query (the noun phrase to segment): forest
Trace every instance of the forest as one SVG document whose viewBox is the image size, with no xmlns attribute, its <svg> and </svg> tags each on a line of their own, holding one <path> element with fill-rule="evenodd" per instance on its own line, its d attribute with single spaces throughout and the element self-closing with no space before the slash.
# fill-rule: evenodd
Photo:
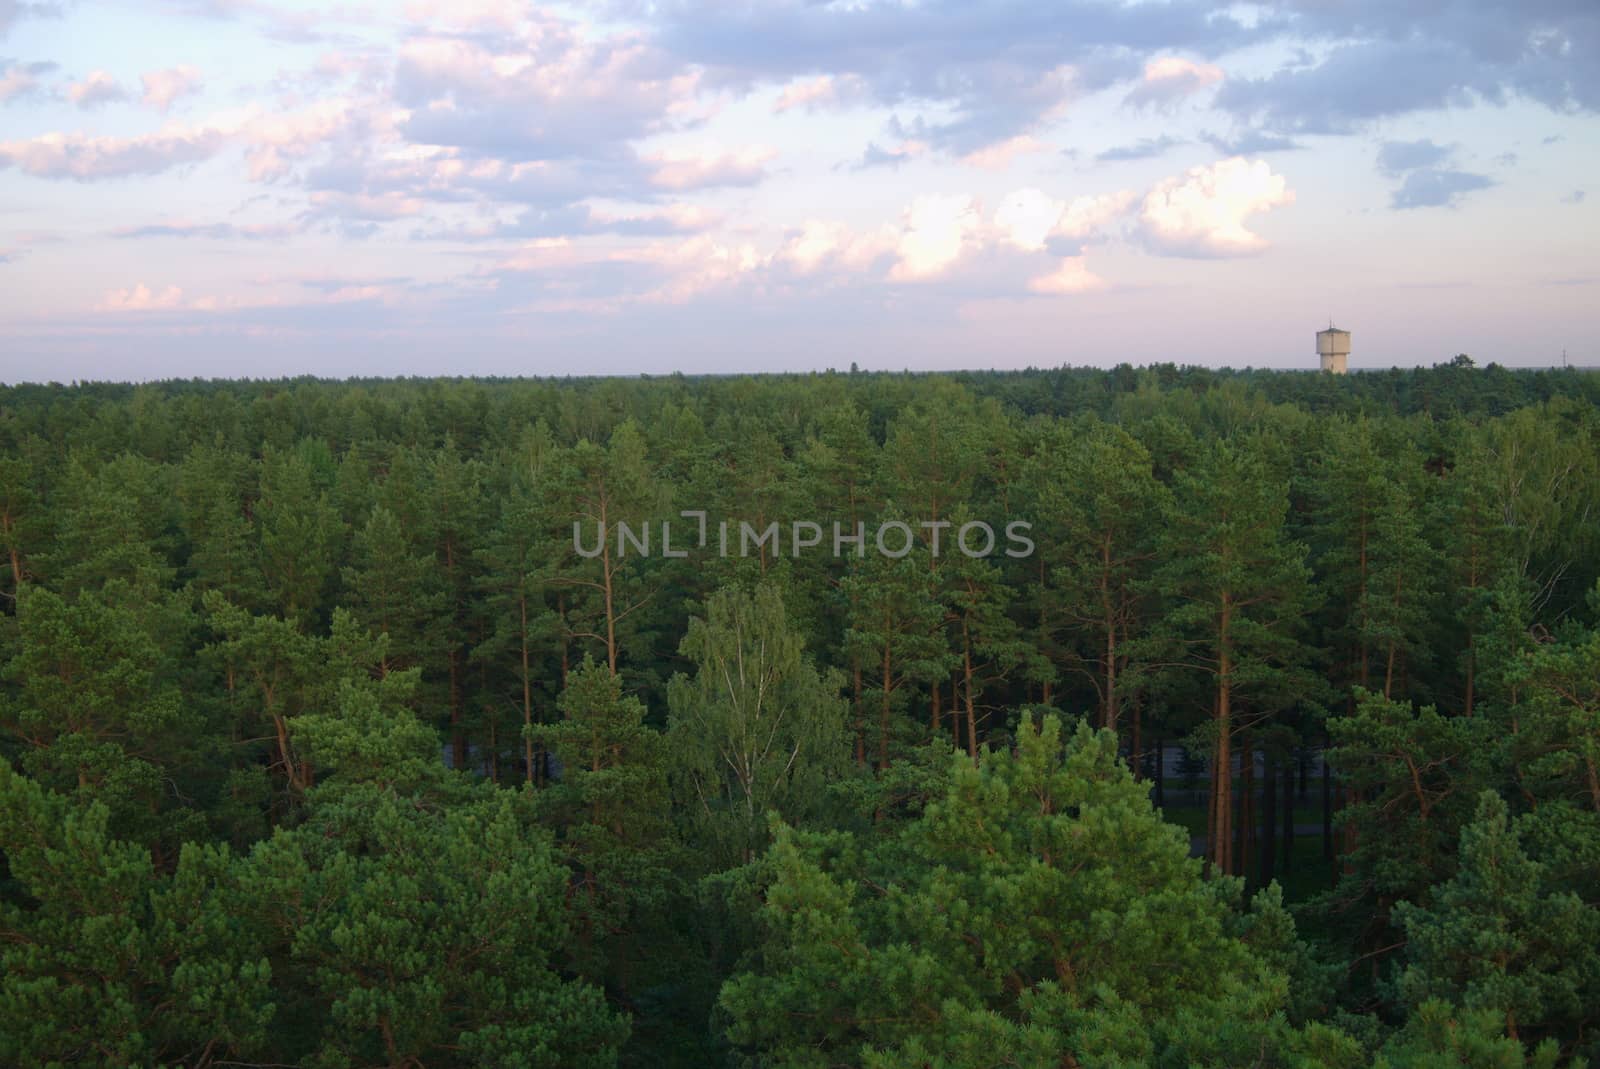
<svg viewBox="0 0 1600 1069">
<path fill-rule="evenodd" d="M 1231 1067 L 1480 1069 L 1600 1064 L 1600 373 L 1477 366 L 1466 355 L 1426 368 L 1338 375 L 1183 367 L 622 378 L 286 380 L 0 385 L 0 1066 L 530 1067 Z M 982 524 L 999 535 L 994 553 L 957 551 L 956 533 Z M 782 537 L 716 544 L 718 523 Z M 870 533 L 889 525 L 910 537 L 881 553 Z M 796 547 L 798 523 L 828 532 L 812 549 Z M 831 534 L 866 529 L 861 550 Z"/>
</svg>

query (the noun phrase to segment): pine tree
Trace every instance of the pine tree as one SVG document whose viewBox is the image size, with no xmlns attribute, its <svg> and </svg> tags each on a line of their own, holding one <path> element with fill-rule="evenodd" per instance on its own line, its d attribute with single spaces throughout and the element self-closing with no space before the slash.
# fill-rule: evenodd
<svg viewBox="0 0 1600 1069">
<path fill-rule="evenodd" d="M 256 515 L 260 528 L 262 570 L 280 613 L 309 628 L 323 609 L 329 583 L 337 571 L 336 561 L 344 536 L 343 526 L 326 490 L 316 485 L 312 466 L 296 453 L 269 452 L 262 460 L 260 495 Z"/>
<path fill-rule="evenodd" d="M 926 552 L 915 550 L 898 560 L 869 550 L 867 558 L 853 565 L 840 584 L 849 613 L 844 641 L 845 655 L 860 668 L 863 679 L 853 711 L 856 763 L 864 763 L 869 735 L 875 739 L 874 760 L 880 770 L 891 763 L 900 720 L 906 710 L 913 684 L 934 685 L 946 678 L 958 663 L 943 635 L 946 608 L 937 595 L 938 586 Z M 935 735 L 942 729 L 936 703 L 930 703 L 931 730 Z"/>
<path fill-rule="evenodd" d="M 105 805 L 113 835 L 142 843 L 171 864 L 183 839 L 199 833 L 202 816 L 186 805 L 216 759 L 217 741 L 201 707 L 183 699 L 178 654 L 187 642 L 188 613 L 166 597 L 150 605 L 147 592 L 114 578 L 99 591 L 84 591 L 70 598 L 26 584 L 17 602 L 16 641 L 2 672 L 15 691 L 0 697 L 0 725 L 20 746 L 22 767 L 47 787 Z"/>
<path fill-rule="evenodd" d="M 1099 724 L 1118 732 L 1130 670 L 1134 640 L 1143 634 L 1149 599 L 1141 588 L 1153 563 L 1155 530 L 1147 518 L 1163 509 L 1164 488 L 1154 478 L 1149 452 L 1125 430 L 1092 419 L 1059 426 L 1043 438 L 1027 467 L 1037 533 L 1039 620 L 1043 640 L 1052 643 L 1061 632 L 1080 638 L 1073 658 L 1099 697 Z"/>
<path fill-rule="evenodd" d="M 946 793 L 876 849 L 844 832 L 802 833 L 781 827 L 762 867 L 761 941 L 741 972 L 724 985 L 721 1002 L 736 1049 L 762 1064 L 805 1066 L 1149 1064 L 1235 1064 L 1241 1059 L 1285 1057 L 1314 1042 L 1330 1054 L 1323 1065 L 1357 1065 L 1358 1048 L 1337 1033 L 1296 1034 L 1282 1018 L 1285 978 L 1237 938 L 1228 902 L 1236 882 L 1204 882 L 1179 830 L 1163 822 L 1117 757 L 1114 737 L 1082 728 L 1064 747 L 1058 718 L 1024 722 L 1015 754 L 985 750 L 978 765 L 957 758 Z M 1275 923 L 1292 927 L 1280 910 Z"/>
<path fill-rule="evenodd" d="M 525 468 L 519 465 L 501 499 L 500 517 L 475 554 L 481 598 L 478 607 L 485 625 L 483 637 L 473 646 L 472 659 L 490 669 L 495 684 L 504 679 L 508 685 L 483 696 L 491 725 L 503 703 L 508 701 L 518 712 L 522 771 L 527 782 L 543 782 L 544 760 L 531 727 L 542 718 L 540 707 L 552 700 L 566 682 L 558 676 L 547 679 L 546 664 L 561 644 L 561 619 L 549 602 L 556 562 L 560 559 L 558 520 L 544 484 L 555 445 L 548 440 L 548 429 L 540 426 L 536 457 Z"/>
<path fill-rule="evenodd" d="M 71 801 L 16 773 L 0 761 L 0 851 L 9 877 L 0 901 L 0 1061 L 12 1066 L 76 1064 L 112 1067 L 249 1056 L 262 1050 L 274 1008 L 269 986 L 270 966 L 236 921 L 241 897 L 225 851 L 198 844 L 185 845 L 173 877 L 161 876 L 144 846 L 115 838 L 109 809 L 98 800 Z"/>
<path fill-rule="evenodd" d="M 619 527 L 624 525 L 634 538 L 650 539 L 652 522 L 661 514 L 661 493 L 651 480 L 645 457 L 643 437 L 635 423 L 625 422 L 614 432 L 605 447 L 583 440 L 566 458 L 567 469 L 560 478 L 567 491 L 563 502 L 569 523 L 562 526 L 569 538 L 554 583 L 576 597 L 562 607 L 570 637 L 597 642 L 610 670 L 617 672 L 629 624 L 637 623 L 636 615 L 649 599 L 653 590 L 644 576 L 648 556 L 626 541 Z"/>
<path fill-rule="evenodd" d="M 1156 544 L 1159 564 L 1152 583 L 1167 605 L 1151 644 L 1176 666 L 1202 672 L 1212 692 L 1210 739 L 1213 749 L 1208 826 L 1208 859 L 1223 873 L 1235 872 L 1233 801 L 1234 739 L 1241 729 L 1303 701 L 1315 702 L 1320 692 L 1308 666 L 1312 656 L 1299 640 L 1303 619 L 1314 601 L 1303 547 L 1286 537 L 1287 486 L 1250 448 L 1219 442 L 1205 450 L 1197 465 L 1176 475 L 1173 503 Z"/>
<path fill-rule="evenodd" d="M 608 976 L 626 992 L 632 959 L 639 953 L 634 937 L 642 917 L 669 901 L 671 853 L 666 759 L 663 736 L 645 724 L 644 704 L 622 694 L 621 679 L 588 657 L 570 676 L 559 703 L 564 719 L 535 730 L 540 744 L 556 757 L 561 779 L 539 795 L 540 809 L 558 830 L 558 848 L 576 874 L 574 921 L 579 937 L 579 967 L 587 976 Z"/>
<path fill-rule="evenodd" d="M 1400 984 L 1409 1002 L 1418 1007 L 1431 999 L 1445 999 L 1470 1011 L 1491 1010 L 1500 1015 L 1510 1038 L 1526 1040 L 1575 1034 L 1591 1021 L 1600 991 L 1600 911 L 1569 891 L 1549 891 L 1544 885 L 1544 867 L 1524 852 L 1503 800 L 1491 790 L 1480 795 L 1474 820 L 1461 831 L 1460 871 L 1434 892 L 1430 906 L 1401 903 L 1395 910 L 1408 935 L 1407 954 L 1410 964 Z"/>
<path fill-rule="evenodd" d="M 344 579 L 349 605 L 363 627 L 389 636 L 389 646 L 381 670 L 386 673 L 411 667 L 439 670 L 439 626 L 446 597 L 431 553 L 414 551 L 396 516 L 381 505 L 375 508 L 364 526 L 354 535 L 353 565 L 345 569 Z"/>
</svg>

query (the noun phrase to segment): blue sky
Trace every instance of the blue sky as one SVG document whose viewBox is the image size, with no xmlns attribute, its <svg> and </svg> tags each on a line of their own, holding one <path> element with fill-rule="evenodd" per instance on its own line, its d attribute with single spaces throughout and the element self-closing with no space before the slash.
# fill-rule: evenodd
<svg viewBox="0 0 1600 1069">
<path fill-rule="evenodd" d="M 1159 0 L 1029 3 L 970 0 L 653 0 L 554 6 L 492 0 L 0 2 L 0 378 L 6 381 L 276 375 L 641 373 L 802 369 L 1008 367 L 1171 360 L 1212 365 L 1314 367 L 1313 333 L 1331 317 L 1353 332 L 1352 367 L 1430 364 L 1460 352 L 1510 365 L 1600 364 L 1600 4 L 1587 0 L 1308 0 L 1266 5 Z"/>
</svg>

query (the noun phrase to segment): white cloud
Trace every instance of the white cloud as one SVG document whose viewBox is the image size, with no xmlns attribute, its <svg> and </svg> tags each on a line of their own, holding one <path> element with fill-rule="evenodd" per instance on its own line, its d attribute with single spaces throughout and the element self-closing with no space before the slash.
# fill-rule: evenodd
<svg viewBox="0 0 1600 1069">
<path fill-rule="evenodd" d="M 1088 270 L 1084 256 L 1065 257 L 1054 272 L 1031 279 L 1028 286 L 1031 292 L 1046 295 L 1069 295 L 1103 289 L 1106 285 L 1105 281 Z"/>
<path fill-rule="evenodd" d="M 1065 210 L 1065 203 L 1033 188 L 1013 191 L 1004 199 L 994 215 L 994 222 L 1005 240 L 1019 249 L 1032 252 L 1043 251 L 1048 238 Z"/>
<path fill-rule="evenodd" d="M 316 102 L 298 112 L 253 114 L 240 118 L 236 125 L 246 145 L 247 175 L 253 181 L 270 181 L 286 176 L 293 166 L 360 122 L 367 124 L 367 132 L 376 140 L 391 135 L 395 115 L 380 110 L 359 116 L 357 104 L 347 98 L 327 98 Z"/>
<path fill-rule="evenodd" d="M 191 65 L 181 65 L 173 68 L 142 74 L 141 81 L 143 89 L 142 102 L 165 113 L 176 100 L 199 91 L 200 86 L 200 71 Z"/>
<path fill-rule="evenodd" d="M 1015 191 L 1007 196 L 995 213 L 994 222 L 1006 242 L 1024 251 L 1036 252 L 1045 250 L 1052 237 L 1081 242 L 1096 236 L 1111 222 L 1129 209 L 1137 197 L 1132 191 L 1124 191 L 1094 196 L 1080 196 L 1069 202 L 1050 197 L 1038 189 L 1029 188 Z"/>
<path fill-rule="evenodd" d="M 1176 56 L 1161 56 L 1146 62 L 1140 84 L 1125 98 L 1127 103 L 1135 105 L 1156 105 L 1169 104 L 1221 82 L 1225 76 L 1222 69 L 1212 64 L 1200 63 Z"/>
<path fill-rule="evenodd" d="M 1292 203 L 1295 197 L 1283 176 L 1273 174 L 1266 161 L 1234 157 L 1207 167 L 1194 167 L 1182 176 L 1170 178 L 1158 184 L 1144 198 L 1139 217 L 1147 241 L 1156 251 L 1179 256 L 1218 257 L 1255 254 L 1268 247 L 1265 240 L 1245 226 L 1248 216 Z"/>
<path fill-rule="evenodd" d="M 71 102 L 81 109 L 91 109 L 107 103 L 126 99 L 127 93 L 110 74 L 102 70 L 95 70 L 81 81 L 68 85 L 67 95 Z"/>
<path fill-rule="evenodd" d="M 69 178 L 84 181 L 158 173 L 183 164 L 209 159 L 221 150 L 229 135 L 218 126 L 192 127 L 169 125 L 154 133 L 129 138 L 109 137 L 87 137 L 81 134 L 48 133 L 25 141 L 0 142 L 0 169 L 11 165 L 32 176 L 52 179 Z"/>
<path fill-rule="evenodd" d="M 468 31 L 489 29 L 505 32 L 513 31 L 529 17 L 530 5 L 524 0 L 411 0 L 405 7 L 405 15 L 413 23 L 435 30 L 447 29 Z"/>
<path fill-rule="evenodd" d="M 970 153 L 962 157 L 962 162 L 985 170 L 1004 170 L 1010 167 L 1018 156 L 1046 151 L 1050 146 L 1029 135 L 1020 135 L 996 143 Z"/>
<path fill-rule="evenodd" d="M 1069 204 L 1058 222 L 1053 236 L 1079 241 L 1088 239 L 1094 236 L 1112 221 L 1129 210 L 1138 197 L 1133 191 L 1124 190 L 1106 194 L 1077 197 Z"/>
<path fill-rule="evenodd" d="M 773 106 L 774 113 L 781 113 L 798 108 L 810 110 L 841 107 L 865 96 L 867 91 L 864 81 L 857 75 L 826 75 L 793 82 L 786 86 Z"/>
<path fill-rule="evenodd" d="M 177 309 L 184 306 L 183 290 L 175 285 L 168 285 L 157 292 L 142 282 L 132 287 L 110 291 L 98 306 L 98 310 L 109 312 L 154 311 Z"/>
<path fill-rule="evenodd" d="M 646 162 L 653 166 L 650 183 L 659 188 L 677 191 L 727 186 L 744 186 L 757 184 L 766 177 L 765 165 L 777 156 L 776 150 L 763 146 L 753 146 L 731 152 L 713 150 L 702 152 L 662 152 L 645 157 Z"/>
<path fill-rule="evenodd" d="M 903 217 L 902 232 L 897 244 L 897 259 L 888 277 L 894 281 L 915 281 L 938 276 L 954 264 L 978 234 L 982 223 L 979 205 L 971 195 L 924 195 L 913 201 Z"/>
<path fill-rule="evenodd" d="M 24 63 L 16 63 L 0 58 L 0 104 L 4 104 L 33 92 L 39 85 L 37 76 L 53 68 L 53 64 L 46 62 Z"/>
<path fill-rule="evenodd" d="M 888 225 L 865 233 L 858 233 L 841 223 L 811 220 L 801 225 L 787 240 L 775 258 L 801 275 L 811 275 L 826 266 L 849 272 L 864 272 L 874 263 L 894 250 L 898 243 L 898 234 Z"/>
</svg>

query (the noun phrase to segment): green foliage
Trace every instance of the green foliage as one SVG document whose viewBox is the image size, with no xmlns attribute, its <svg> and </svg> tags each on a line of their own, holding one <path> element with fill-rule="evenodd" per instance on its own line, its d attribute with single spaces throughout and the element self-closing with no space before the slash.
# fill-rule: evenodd
<svg viewBox="0 0 1600 1069">
<path fill-rule="evenodd" d="M 1174 367 L 943 374 L 0 386 L 0 1063 L 138 1065 L 814 1064 L 915 1065 L 1515 1066 L 1598 1060 L 1593 916 L 1600 907 L 1599 376 L 1480 368 L 1461 358 L 1441 367 L 1337 377 Z M 1210 812 L 1185 805 L 1151 751 L 1182 741 Z M 965 521 L 991 523 L 1001 551 L 976 561 L 953 545 Z M 1304 775 L 1327 745 L 1332 834 L 1317 837 L 1320 784 Z M 1113 729 L 1115 740 L 1040 728 L 1055 709 Z M 872 533 L 896 520 L 914 533 L 904 559 L 879 555 Z M 739 523 L 783 528 L 786 544 L 741 554 Z M 868 533 L 864 554 L 832 554 L 833 522 Z M 791 520 L 817 521 L 824 543 L 790 554 Z M 1033 556 L 1004 556 L 1011 520 L 1030 522 Z M 1200 841 L 1153 815 L 1151 797 Z"/>
<path fill-rule="evenodd" d="M 112 837 L 108 809 L 98 802 L 80 804 L 45 789 L 0 763 L 0 849 L 9 867 L 11 886 L 0 904 L 0 1061 L 13 1065 L 82 1064 L 111 1067 L 176 1062 L 204 1050 L 210 1055 L 261 1049 L 274 1008 L 267 957 L 242 934 L 238 912 L 243 893 L 225 850 L 197 844 L 185 845 L 173 877 L 159 876 L 146 848 Z"/>
<path fill-rule="evenodd" d="M 556 756 L 560 780 L 539 795 L 540 810 L 557 830 L 561 853 L 574 872 L 576 908 L 582 951 L 623 959 L 638 954 L 632 937 L 642 917 L 658 913 L 673 899 L 673 857 L 664 739 L 644 723 L 645 709 L 636 698 L 623 697 L 620 678 L 589 658 L 571 675 L 559 702 L 564 720 L 535 729 L 539 742 Z M 579 963 L 587 975 L 604 974 L 603 968 L 592 960 Z M 619 963 L 614 971 L 626 973 L 627 963 Z"/>
<path fill-rule="evenodd" d="M 727 983 L 721 996 L 732 1039 L 755 1063 L 776 1065 L 1227 1064 L 1247 1051 L 1289 1052 L 1305 1042 L 1281 1017 L 1288 980 L 1232 933 L 1234 881 L 1205 882 L 1178 831 L 1162 821 L 1116 756 L 1113 737 L 1083 728 L 1063 745 L 1057 719 L 1025 723 L 1015 753 L 986 750 L 977 766 L 958 758 L 948 791 L 890 841 L 868 845 L 845 833 L 801 833 L 782 826 L 764 864 L 768 882 L 761 909 L 765 937 L 749 967 Z"/>
<path fill-rule="evenodd" d="M 599 1066 L 611 1064 L 627 1029 L 592 987 L 562 978 L 551 966 L 567 933 L 562 906 L 566 875 L 543 831 L 533 826 L 527 806 L 510 794 L 462 798 L 441 810 L 423 797 L 372 785 L 361 785 L 314 806 L 307 822 L 258 846 L 244 863 L 243 904 L 266 932 L 278 971 L 301 979 L 279 1014 L 308 1045 L 304 1064 L 318 1066 L 423 1064 L 447 1066 Z"/>
<path fill-rule="evenodd" d="M 837 696 L 842 681 L 836 673 L 821 674 L 803 655 L 803 639 L 789 627 L 780 594 L 765 585 L 751 595 L 732 590 L 717 591 L 706 604 L 705 617 L 692 619 L 680 652 L 696 666 L 694 676 L 676 675 L 668 686 L 669 740 L 685 814 L 706 859 L 718 868 L 749 862 L 765 844 L 770 813 L 795 822 L 817 816 L 824 800 L 823 784 L 842 769 L 845 761 L 845 705 Z"/>
<path fill-rule="evenodd" d="M 1407 956 L 1410 962 L 1400 986 L 1414 1006 L 1441 999 L 1472 1011 L 1495 1011 L 1511 1038 L 1536 1038 L 1578 1034 L 1600 1001 L 1600 911 L 1571 891 L 1550 888 L 1543 867 L 1525 854 L 1502 798 L 1488 790 L 1479 797 L 1475 818 L 1462 830 L 1460 867 L 1454 877 L 1434 890 L 1432 903 L 1425 908 L 1403 902 L 1396 910 L 1408 936 Z"/>
</svg>

